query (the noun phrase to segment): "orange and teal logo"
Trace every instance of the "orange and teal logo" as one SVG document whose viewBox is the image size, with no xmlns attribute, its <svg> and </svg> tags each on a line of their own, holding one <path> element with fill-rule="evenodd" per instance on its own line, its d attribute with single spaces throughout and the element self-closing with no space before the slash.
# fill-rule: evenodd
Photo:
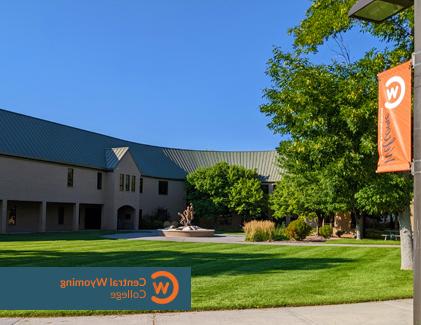
<svg viewBox="0 0 421 325">
<path fill-rule="evenodd" d="M 151 296 L 151 300 L 155 303 L 160 305 L 164 305 L 168 304 L 172 302 L 177 298 L 179 291 L 179 284 L 177 278 L 171 273 L 167 271 L 157 271 L 152 274 L 151 277 L 154 290 L 156 295 Z M 171 291 L 169 294 L 170 287 L 172 287 Z"/>
<path fill-rule="evenodd" d="M 22 267 L 0 268 L 0 287 L 9 294 L 0 296 L 0 310 L 30 310 L 34 309 L 43 310 L 191 310 L 191 269 L 183 267 L 163 268 L 145 267 Z M 43 299 L 39 299 L 39 293 L 43 293 Z"/>
</svg>

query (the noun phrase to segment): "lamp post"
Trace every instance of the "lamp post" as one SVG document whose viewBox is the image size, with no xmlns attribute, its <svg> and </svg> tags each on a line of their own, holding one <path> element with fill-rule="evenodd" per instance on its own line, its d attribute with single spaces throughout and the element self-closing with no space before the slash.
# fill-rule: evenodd
<svg viewBox="0 0 421 325">
<path fill-rule="evenodd" d="M 348 15 L 349 17 L 379 23 L 383 22 L 384 20 L 411 6 L 414 4 L 414 0 L 359 0 L 350 10 Z"/>
<path fill-rule="evenodd" d="M 413 315 L 414 325 L 421 325 L 421 0 L 359 0 L 351 9 L 348 15 L 349 17 L 379 23 L 407 8 L 414 5 L 414 20 L 415 24 L 414 33 L 414 93 L 413 138 L 414 148 L 413 152 L 414 158 L 413 162 L 414 184 L 414 230 L 413 234 L 414 244 L 414 292 Z M 420 55 L 420 61 L 418 64 L 418 55 Z"/>
</svg>

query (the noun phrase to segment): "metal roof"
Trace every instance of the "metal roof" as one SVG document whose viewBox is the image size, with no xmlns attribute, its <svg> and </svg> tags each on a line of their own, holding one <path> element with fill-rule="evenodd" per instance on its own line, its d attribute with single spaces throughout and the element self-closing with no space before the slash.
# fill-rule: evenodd
<svg viewBox="0 0 421 325">
<path fill-rule="evenodd" d="M 119 148 L 115 148 L 105 149 L 105 156 L 106 168 L 111 170 L 115 168 L 123 157 L 129 151 L 129 147 L 121 147 Z"/>
<path fill-rule="evenodd" d="M 129 149 L 141 173 L 146 176 L 173 179 L 184 179 L 186 174 L 200 167 L 207 167 L 223 161 L 248 168 L 255 168 L 263 180 L 270 182 L 278 181 L 280 176 L 277 164 L 278 157 L 276 151 L 244 151 L 238 152 L 193 150 L 169 148 L 147 145 L 124 140 L 80 129 L 0 109 L 0 154 L 5 155 L 67 164 L 107 170 L 112 170 Z"/>
</svg>

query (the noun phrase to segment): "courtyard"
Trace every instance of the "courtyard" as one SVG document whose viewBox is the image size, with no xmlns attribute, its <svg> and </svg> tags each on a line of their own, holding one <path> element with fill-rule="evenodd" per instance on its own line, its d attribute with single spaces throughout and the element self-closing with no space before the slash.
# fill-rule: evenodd
<svg viewBox="0 0 421 325">
<path fill-rule="evenodd" d="M 176 267 L 187 266 L 192 268 L 192 307 L 194 311 L 238 309 L 336 304 L 412 298 L 412 271 L 400 271 L 400 251 L 398 247 L 368 247 L 359 245 L 341 246 L 334 246 L 326 244 L 318 246 L 299 246 L 261 245 L 230 243 L 202 243 L 141 240 L 123 240 L 107 239 L 102 236 L 113 233 L 87 231 L 75 233 L 61 233 L 9 235 L 1 235 L 0 261 L 1 267 L 14 266 L 74 266 L 100 267 L 105 266 L 155 266 Z M 2 310 L 0 317 L 15 317 L 81 315 L 127 313 L 131 312 L 83 311 L 10 311 Z"/>
</svg>

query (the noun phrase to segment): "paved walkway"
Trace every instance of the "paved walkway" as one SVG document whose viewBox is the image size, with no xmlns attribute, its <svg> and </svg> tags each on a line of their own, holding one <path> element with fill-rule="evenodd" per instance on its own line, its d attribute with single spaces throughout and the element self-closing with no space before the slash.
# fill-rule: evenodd
<svg viewBox="0 0 421 325">
<path fill-rule="evenodd" d="M 329 244 L 313 242 L 300 242 L 288 241 L 266 242 L 246 242 L 244 239 L 244 235 L 238 234 L 239 235 L 229 234 L 217 234 L 213 237 L 203 237 L 169 238 L 162 236 L 159 231 L 155 230 L 136 232 L 124 233 L 119 233 L 102 236 L 111 239 L 143 240 L 158 241 L 190 242 L 207 243 L 221 243 L 242 244 L 265 245 L 297 246 L 319 246 L 330 247 L 328 246 L 337 247 L 372 247 L 385 248 L 389 247 L 398 248 L 401 246 L 387 244 L 383 245 L 369 244 Z"/>
<path fill-rule="evenodd" d="M 0 325 L 45 324 L 72 324 L 83 325 L 87 324 L 122 325 L 135 325 L 181 325 L 192 324 L 209 325 L 213 324 L 224 325 L 255 325 L 259 324 L 272 325 L 361 325 L 412 325 L 412 300 L 403 300 L 340 305 L 300 307 L 244 310 L 197 312 L 171 313 L 112 316 L 61 317 L 55 318 L 0 318 Z"/>
</svg>

